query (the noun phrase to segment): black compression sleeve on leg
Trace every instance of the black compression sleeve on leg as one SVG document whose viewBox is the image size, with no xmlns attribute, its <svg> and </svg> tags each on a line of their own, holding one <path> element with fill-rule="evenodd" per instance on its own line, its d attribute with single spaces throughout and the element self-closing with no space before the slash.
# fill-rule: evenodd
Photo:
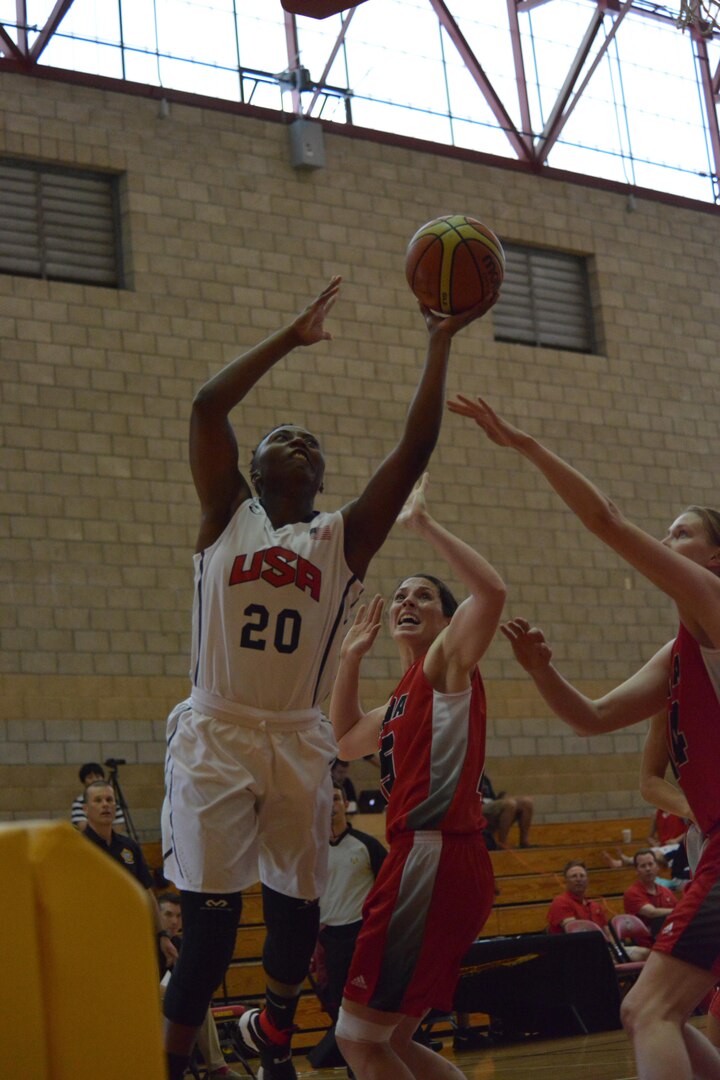
<svg viewBox="0 0 720 1080">
<path fill-rule="evenodd" d="M 218 894 L 181 892 L 181 901 L 183 925 L 182 942 L 179 958 L 175 965 L 164 999 L 164 1015 L 170 1021 L 190 1027 L 199 1027 L 203 1022 L 213 993 L 222 980 L 234 951 L 237 929 L 242 909 L 242 893 Z"/>
<path fill-rule="evenodd" d="M 278 982 L 290 985 L 301 984 L 306 977 L 317 939 L 319 924 L 319 902 L 315 900 L 303 900 L 283 895 L 263 884 L 262 888 L 264 916 L 267 931 L 263 954 L 263 965 L 267 975 Z"/>
</svg>

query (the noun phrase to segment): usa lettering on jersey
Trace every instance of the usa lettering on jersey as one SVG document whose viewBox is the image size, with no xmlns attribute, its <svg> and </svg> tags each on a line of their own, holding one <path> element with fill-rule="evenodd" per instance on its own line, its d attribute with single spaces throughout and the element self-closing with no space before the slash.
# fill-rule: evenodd
<svg viewBox="0 0 720 1080">
<path fill-rule="evenodd" d="M 408 699 L 407 693 L 397 698 L 392 698 L 389 704 L 384 718 L 380 741 L 380 761 L 381 771 L 380 782 L 381 790 L 386 801 L 389 799 L 395 777 L 394 748 L 394 732 L 388 729 L 389 722 L 398 717 L 404 715 Z"/>
<path fill-rule="evenodd" d="M 681 674 L 680 654 L 675 654 L 672 659 L 669 691 L 668 714 L 668 738 L 671 767 L 677 781 L 680 777 L 680 768 L 688 763 L 688 745 L 686 736 L 681 729 L 680 704 L 678 698 Z"/>
<path fill-rule="evenodd" d="M 229 578 L 228 585 L 233 586 L 263 580 L 275 588 L 281 588 L 293 584 L 299 589 L 308 593 L 316 603 L 320 600 L 322 580 L 322 571 L 308 560 L 286 548 L 277 546 L 256 551 L 247 566 L 248 554 L 243 554 L 235 557 Z"/>
</svg>

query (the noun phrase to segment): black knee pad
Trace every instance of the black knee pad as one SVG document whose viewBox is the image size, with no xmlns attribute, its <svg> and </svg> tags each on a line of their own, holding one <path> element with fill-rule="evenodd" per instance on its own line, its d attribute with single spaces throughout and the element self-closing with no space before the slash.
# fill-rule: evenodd
<svg viewBox="0 0 720 1080">
<path fill-rule="evenodd" d="M 242 909 L 242 893 L 217 894 L 181 892 L 181 901 L 183 925 L 181 950 L 164 997 L 164 1014 L 169 1021 L 195 1028 L 202 1024 L 214 991 L 221 982 L 234 951 L 237 929 Z"/>
<path fill-rule="evenodd" d="M 317 939 L 319 924 L 319 900 L 302 900 L 284 895 L 262 884 L 264 917 L 267 931 L 263 954 L 263 965 L 267 974 L 276 981 L 291 985 L 299 984 L 305 979 Z"/>
</svg>

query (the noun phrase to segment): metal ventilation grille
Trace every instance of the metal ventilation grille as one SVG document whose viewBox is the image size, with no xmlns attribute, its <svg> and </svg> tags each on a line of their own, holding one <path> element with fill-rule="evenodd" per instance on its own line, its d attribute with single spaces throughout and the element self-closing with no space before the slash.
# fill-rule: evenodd
<svg viewBox="0 0 720 1080">
<path fill-rule="evenodd" d="M 492 310 L 495 339 L 590 353 L 595 345 L 586 261 L 584 257 L 535 248 L 505 245 L 506 269 L 501 298 Z"/>
<path fill-rule="evenodd" d="M 17 164 L 0 161 L 0 272 L 115 287 L 120 284 L 115 178 L 106 175 L 45 168 L 27 163 Z"/>
</svg>

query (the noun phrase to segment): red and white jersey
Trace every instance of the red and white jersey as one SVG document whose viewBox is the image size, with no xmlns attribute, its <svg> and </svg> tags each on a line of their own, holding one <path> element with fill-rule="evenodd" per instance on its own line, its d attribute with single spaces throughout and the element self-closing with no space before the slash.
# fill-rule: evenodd
<svg viewBox="0 0 720 1080">
<path fill-rule="evenodd" d="M 667 732 L 668 747 L 673 770 L 703 833 L 708 835 L 720 822 L 720 784 L 717 777 L 720 764 L 720 650 L 702 648 L 684 625 L 680 624 L 679 631 L 672 648 L 670 668 Z"/>
<path fill-rule="evenodd" d="M 478 670 L 473 671 L 471 686 L 461 693 L 449 694 L 435 691 L 423 673 L 423 656 L 409 668 L 393 694 L 387 709 L 380 736 L 381 786 L 387 801 L 387 833 L 389 839 L 405 831 L 430 830 L 458 833 L 476 832 L 484 827 L 480 786 L 484 764 L 486 729 L 486 710 L 483 684 Z"/>
<path fill-rule="evenodd" d="M 340 512 L 319 513 L 308 522 L 291 523 L 275 530 L 258 498 L 244 501 L 215 543 L 194 555 L 195 585 L 192 626 L 192 701 L 195 708 L 211 715 L 226 713 L 242 715 L 243 707 L 268 713 L 299 712 L 313 709 L 327 697 L 336 673 L 338 651 L 349 612 L 363 588 L 346 563 L 344 555 L 344 522 Z"/>
</svg>

